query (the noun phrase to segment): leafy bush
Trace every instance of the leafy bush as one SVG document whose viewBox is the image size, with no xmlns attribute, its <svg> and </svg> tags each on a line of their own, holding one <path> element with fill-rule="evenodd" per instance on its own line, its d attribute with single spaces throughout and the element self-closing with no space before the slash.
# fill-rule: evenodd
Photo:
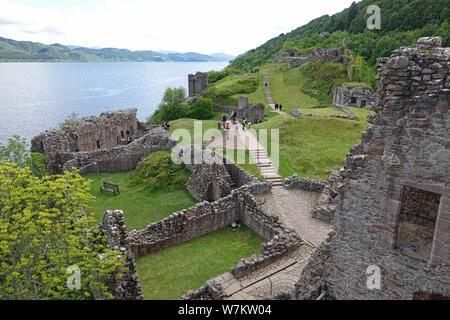
<svg viewBox="0 0 450 320">
<path fill-rule="evenodd" d="M 172 121 L 178 119 L 186 117 L 190 111 L 190 106 L 182 103 L 186 100 L 186 90 L 182 87 L 177 88 L 167 88 L 165 92 L 161 102 L 158 108 L 152 116 L 148 119 L 147 124 L 155 125 L 156 124 L 161 124 L 168 121 Z"/>
<path fill-rule="evenodd" d="M 143 161 L 139 163 L 132 175 L 131 180 L 132 183 L 143 185 L 148 188 L 153 192 L 159 190 L 169 190 L 183 189 L 191 174 L 186 168 L 184 164 L 178 165 L 172 162 L 170 151 L 158 151 L 152 153 Z"/>
<path fill-rule="evenodd" d="M 195 103 L 189 115 L 190 118 L 201 120 L 206 120 L 211 118 L 214 114 L 213 107 L 213 103 L 211 99 L 207 98 L 199 98 Z"/>
<path fill-rule="evenodd" d="M 328 64 L 318 61 L 316 61 L 301 67 L 300 69 L 306 80 L 304 82 L 301 88 L 301 91 L 317 99 L 319 104 L 327 105 L 332 103 L 333 95 L 333 89 L 342 84 L 349 81 L 345 64 Z"/>
<path fill-rule="evenodd" d="M 0 160 L 5 160 L 9 162 L 17 164 L 18 168 L 23 168 L 27 167 L 31 169 L 32 174 L 36 176 L 41 176 L 48 175 L 46 168 L 45 163 L 47 156 L 43 154 L 30 152 L 28 145 L 25 139 L 15 134 L 13 137 L 8 139 L 8 143 L 5 147 L 0 143 Z"/>
<path fill-rule="evenodd" d="M 92 198 L 89 193 L 89 182 L 75 172 L 57 176 L 33 177 L 29 168 L 23 169 L 12 163 L 3 160 L 0 165 L 0 299 L 17 299 L 21 300 L 44 299 L 109 299 L 113 298 L 103 280 L 115 276 L 116 272 L 124 267 L 120 252 L 105 249 L 105 239 L 98 230 L 95 218 L 85 215 L 84 212 Z M 71 290 L 68 285 L 71 275 L 68 271 L 70 266 L 78 266 L 80 273 L 80 290 Z"/>
<path fill-rule="evenodd" d="M 73 112 L 67 116 L 64 122 L 59 124 L 59 126 L 61 129 L 73 123 L 74 123 L 86 120 L 88 118 L 86 117 L 82 117 L 77 113 Z"/>
</svg>

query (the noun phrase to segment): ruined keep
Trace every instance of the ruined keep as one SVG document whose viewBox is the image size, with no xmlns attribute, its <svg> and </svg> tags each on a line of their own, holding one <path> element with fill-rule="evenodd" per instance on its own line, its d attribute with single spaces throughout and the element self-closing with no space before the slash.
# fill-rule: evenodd
<svg viewBox="0 0 450 320">
<path fill-rule="evenodd" d="M 294 49 L 288 49 L 281 53 L 273 59 L 272 63 L 288 63 L 288 68 L 294 68 L 316 60 L 322 61 L 326 63 L 347 63 L 350 61 L 349 57 L 354 54 L 352 51 L 343 46 L 338 48 L 332 48 L 328 49 L 316 48 L 314 51 L 306 53 L 302 53 Z"/>
<path fill-rule="evenodd" d="M 370 108 L 376 105 L 377 100 L 376 95 L 373 90 L 369 87 L 357 86 L 343 86 L 338 87 L 333 90 L 333 103 L 334 105 L 350 107 L 365 108 Z"/>
<path fill-rule="evenodd" d="M 192 97 L 203 92 L 208 86 L 208 73 L 197 72 L 195 75 L 191 74 L 188 75 L 188 85 L 189 97 Z"/>
<path fill-rule="evenodd" d="M 165 149 L 170 149 L 177 144 L 176 140 L 169 135 L 166 131 L 159 127 L 148 126 L 138 121 L 136 117 L 137 109 L 128 109 L 114 112 L 106 112 L 97 117 L 90 117 L 83 121 L 75 122 L 65 126 L 60 130 L 47 130 L 32 139 L 31 150 L 48 156 L 46 165 L 49 172 L 53 174 L 58 174 L 71 169 L 73 167 L 81 168 L 94 163 L 100 172 L 108 172 L 129 170 L 134 168 L 140 160 L 153 151 Z"/>
<path fill-rule="evenodd" d="M 264 117 L 265 106 L 264 105 L 260 103 L 256 104 L 249 104 L 248 99 L 247 97 L 243 96 L 239 96 L 238 98 L 237 119 L 241 120 L 244 116 L 248 122 L 252 123 L 263 122 L 265 118 Z"/>
<path fill-rule="evenodd" d="M 419 299 L 448 298 L 450 294 L 450 149 L 449 113 L 450 95 L 450 48 L 441 48 L 441 37 L 420 38 L 415 45 L 395 50 L 390 57 L 376 60 L 380 74 L 379 103 L 372 108 L 377 114 L 367 116 L 370 124 L 362 137 L 362 143 L 352 147 L 341 173 L 343 180 L 335 201 L 336 209 L 333 220 L 336 231 L 319 249 L 310 260 L 296 286 L 297 299 L 312 299 L 325 292 L 330 299 Z M 375 282 L 379 270 L 379 288 L 369 285 Z"/>
</svg>

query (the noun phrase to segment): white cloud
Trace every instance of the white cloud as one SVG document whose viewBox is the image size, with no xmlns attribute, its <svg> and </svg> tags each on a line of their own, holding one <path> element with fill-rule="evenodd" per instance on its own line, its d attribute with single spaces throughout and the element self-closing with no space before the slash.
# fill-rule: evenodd
<svg viewBox="0 0 450 320">
<path fill-rule="evenodd" d="M 224 1 L 202 0 L 152 0 L 148 1 L 140 0 L 70 1 L 65 7 L 61 1 L 52 6 L 49 0 L 43 2 L 0 0 L 0 36 L 21 40 L 37 41 L 49 44 L 57 42 L 69 45 L 73 44 L 92 47 L 116 47 L 137 50 L 156 50 L 195 51 L 204 53 L 223 52 L 237 55 L 258 46 L 273 37 L 292 30 L 322 15 L 335 13 L 349 6 L 353 0 L 319 0 L 308 2 L 293 0 L 232 0 Z M 47 2 L 45 6 L 39 3 Z"/>
</svg>

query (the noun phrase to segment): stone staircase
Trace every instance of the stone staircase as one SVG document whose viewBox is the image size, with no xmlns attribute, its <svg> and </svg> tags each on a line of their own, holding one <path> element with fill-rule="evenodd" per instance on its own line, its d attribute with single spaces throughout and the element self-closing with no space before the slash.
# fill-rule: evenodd
<svg viewBox="0 0 450 320">
<path fill-rule="evenodd" d="M 267 182 L 271 182 L 273 186 L 280 186 L 284 183 L 276 168 L 268 156 L 266 150 L 263 148 L 259 148 L 257 149 L 249 149 L 250 156 L 254 162 L 257 166 L 262 175 Z"/>
<path fill-rule="evenodd" d="M 229 177 L 231 178 L 230 182 L 229 186 L 230 184 L 230 187 L 232 190 L 237 188 L 236 182 L 235 182 L 233 178 Z"/>
</svg>

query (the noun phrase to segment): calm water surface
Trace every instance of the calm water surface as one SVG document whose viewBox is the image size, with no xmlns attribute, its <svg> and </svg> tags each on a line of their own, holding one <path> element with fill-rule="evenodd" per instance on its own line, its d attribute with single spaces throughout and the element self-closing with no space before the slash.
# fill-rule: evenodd
<svg viewBox="0 0 450 320">
<path fill-rule="evenodd" d="M 147 63 L 0 63 L 0 143 L 5 143 L 12 135 L 17 134 L 30 141 L 32 137 L 47 129 L 57 128 L 59 123 L 63 122 L 70 113 L 75 112 L 83 116 L 98 115 L 102 112 L 130 108 L 137 108 L 139 121 L 144 121 L 155 111 L 166 88 L 184 86 L 187 90 L 188 80 L 188 74 L 199 71 L 222 70 L 228 63 L 222 62 L 185 63 L 173 62 L 160 63 L 155 62 Z"/>
</svg>

